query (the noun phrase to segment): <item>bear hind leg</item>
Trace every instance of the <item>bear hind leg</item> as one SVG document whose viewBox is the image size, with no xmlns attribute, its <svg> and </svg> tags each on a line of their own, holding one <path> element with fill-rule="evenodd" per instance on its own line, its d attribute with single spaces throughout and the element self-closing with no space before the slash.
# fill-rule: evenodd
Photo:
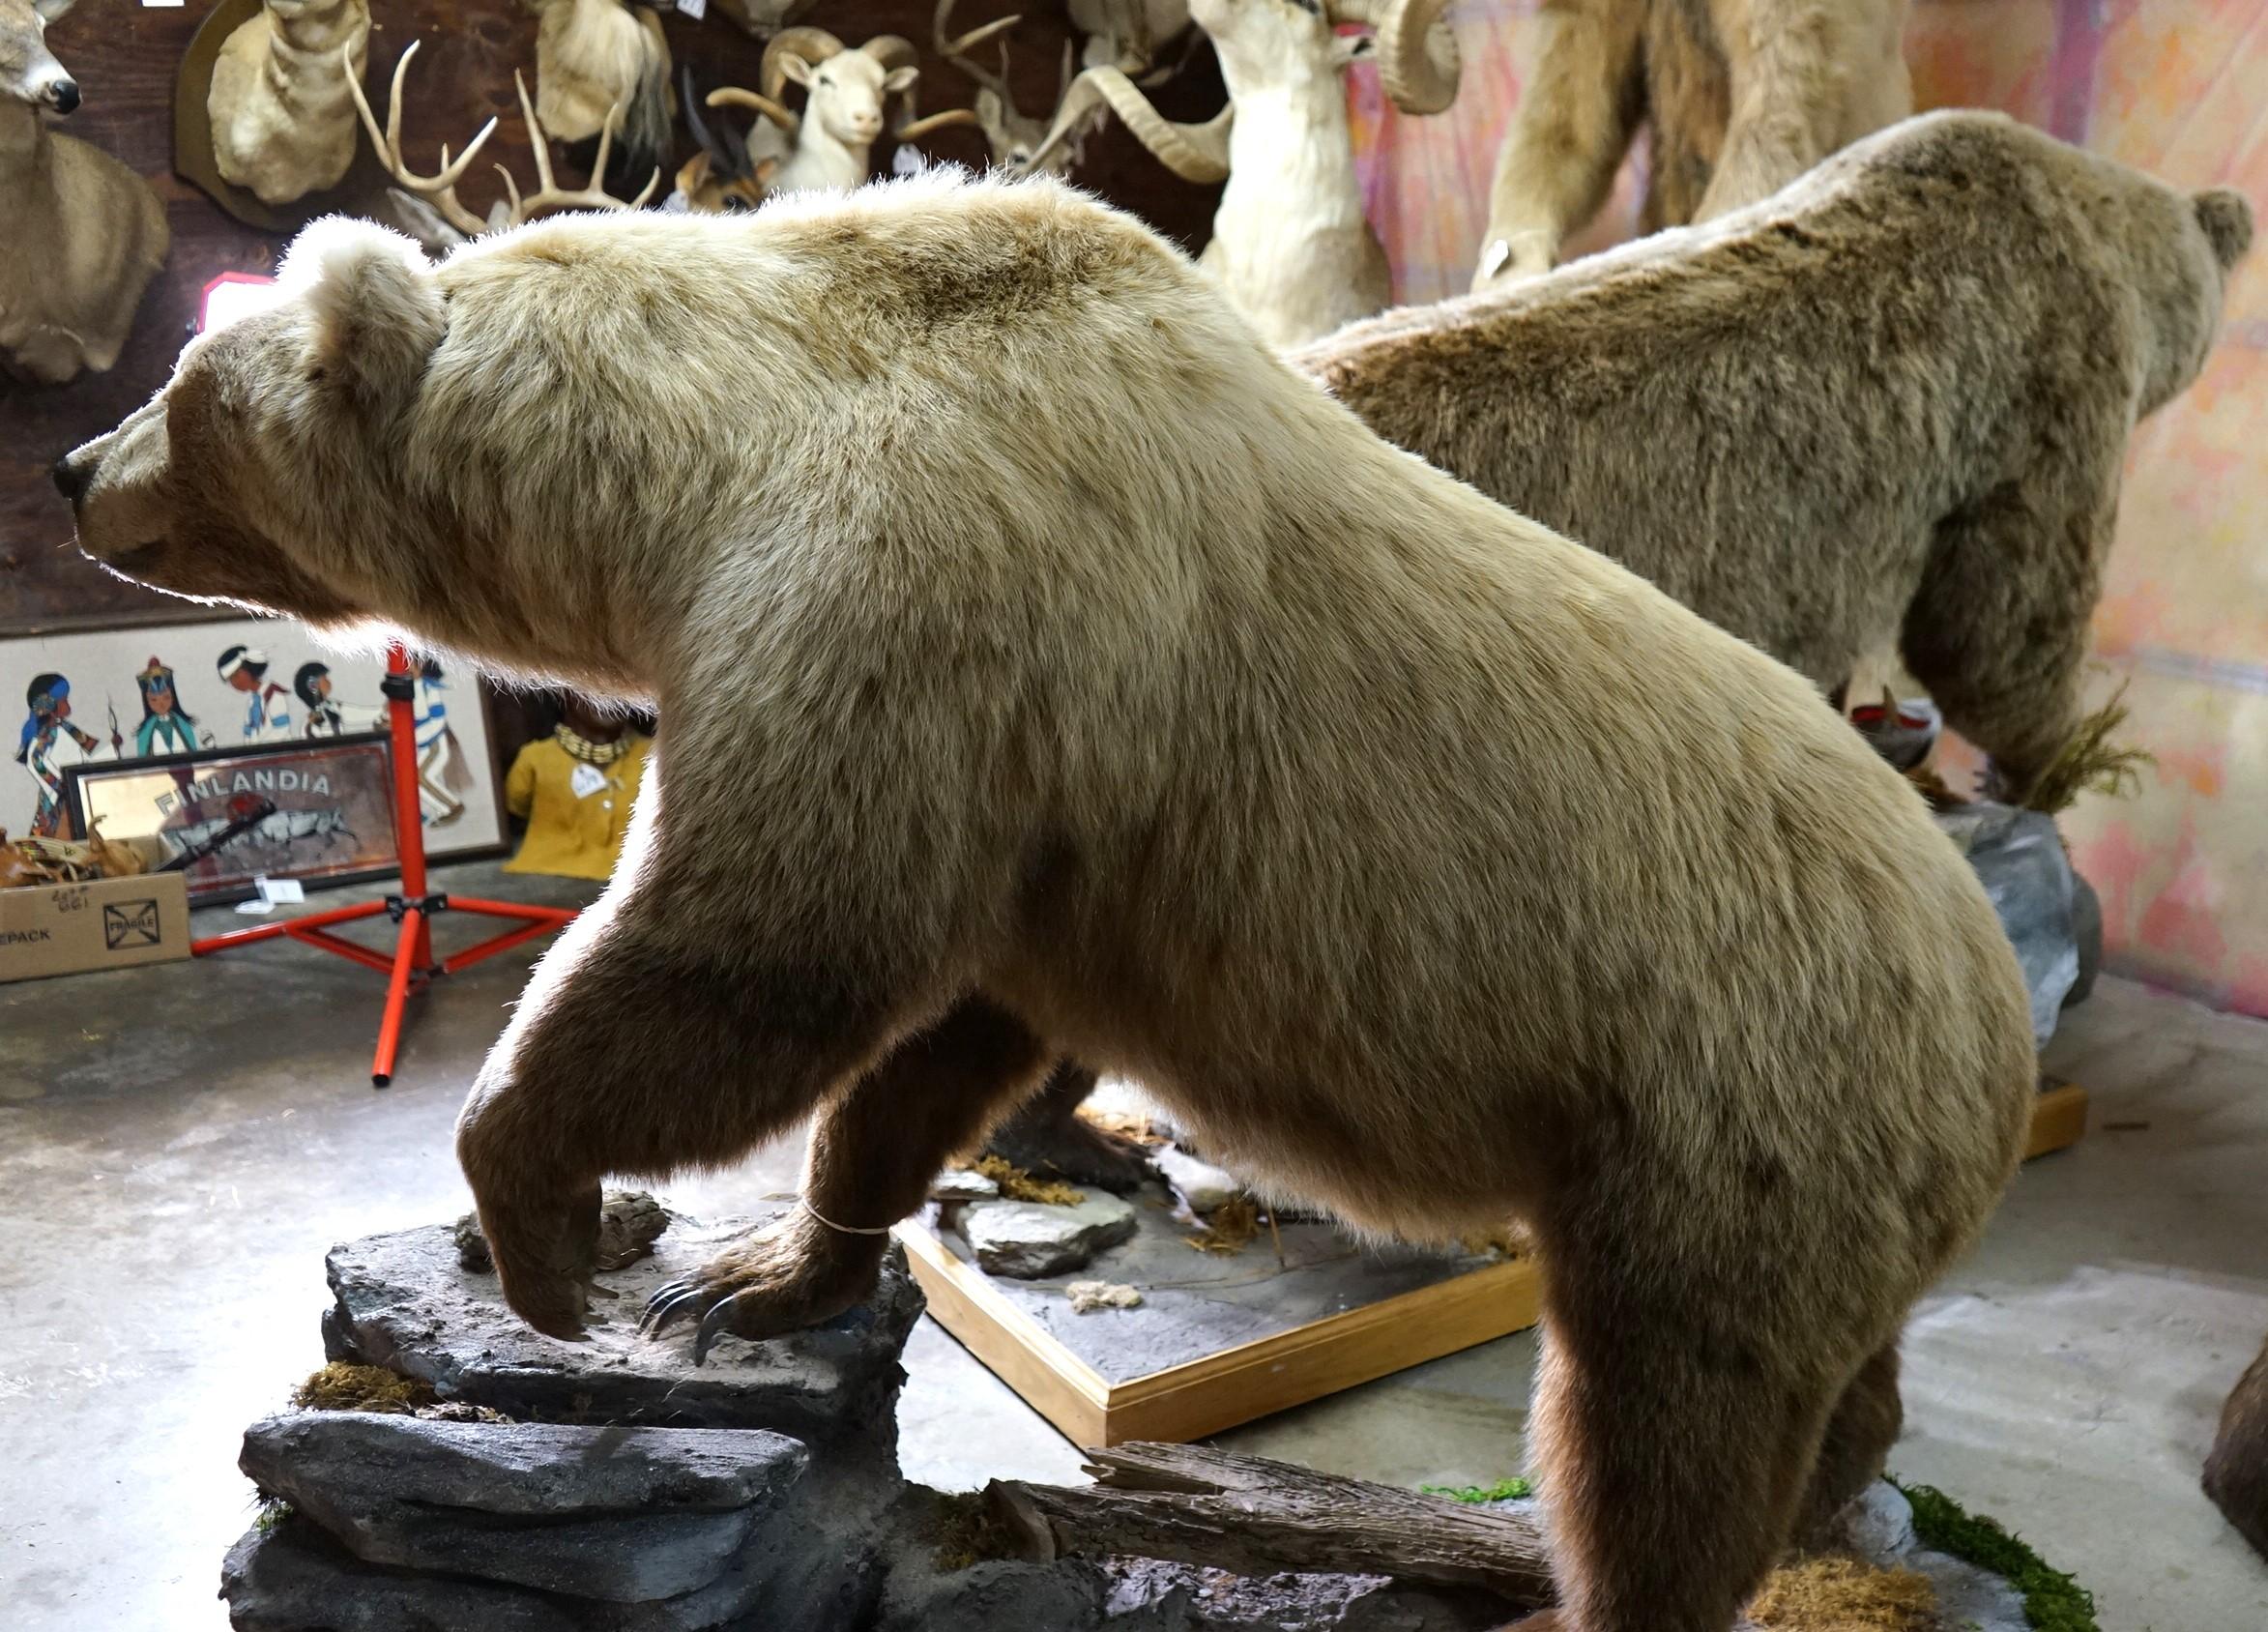
<svg viewBox="0 0 2268 1632">
<path fill-rule="evenodd" d="M 1838 1391 L 1852 1363 L 1817 1352 L 1828 1340 L 1804 1327 L 1787 1284 L 1766 1290 L 1772 1274 L 1708 1274 L 1629 1243 L 1585 1243 L 1580 1231 L 1542 1231 L 1547 1281 L 1545 1346 L 1530 1428 L 1541 1493 L 1550 1510 L 1561 1607 L 1547 1624 L 1567 1632 L 1728 1632 L 1789 1538 Z"/>
</svg>

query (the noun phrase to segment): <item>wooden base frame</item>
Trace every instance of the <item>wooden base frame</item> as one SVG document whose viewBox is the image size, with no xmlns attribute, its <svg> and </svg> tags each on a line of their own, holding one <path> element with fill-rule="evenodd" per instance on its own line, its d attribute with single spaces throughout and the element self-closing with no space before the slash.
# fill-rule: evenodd
<svg viewBox="0 0 2268 1632">
<path fill-rule="evenodd" d="M 1077 1446 L 1105 1448 L 1132 1442 L 1186 1443 L 1533 1326 L 1540 1316 L 1541 1271 L 1533 1258 L 1499 1264 L 1114 1384 L 1005 1297 L 985 1273 L 960 1257 L 925 1226 L 910 1222 L 895 1231 L 938 1323 Z M 2088 1095 L 2077 1085 L 2053 1081 L 2043 1086 L 2025 1152 L 2027 1159 L 2076 1144 L 2084 1132 Z"/>
</svg>

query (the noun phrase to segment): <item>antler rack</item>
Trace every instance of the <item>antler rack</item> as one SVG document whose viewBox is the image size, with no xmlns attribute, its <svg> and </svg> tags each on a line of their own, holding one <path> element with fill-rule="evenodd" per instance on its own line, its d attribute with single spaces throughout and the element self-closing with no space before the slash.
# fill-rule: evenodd
<svg viewBox="0 0 2268 1632">
<path fill-rule="evenodd" d="M 441 169 L 430 177 L 413 172 L 403 158 L 400 140 L 403 92 L 407 69 L 423 42 L 413 42 L 403 52 L 392 76 L 386 125 L 381 131 L 350 62 L 345 72 L 348 87 L 369 139 L 396 182 L 407 191 L 431 203 L 451 225 L 471 238 L 524 222 L 543 213 L 565 209 L 627 210 L 643 207 L 657 189 L 662 175 L 658 166 L 637 196 L 627 201 L 610 194 L 595 180 L 605 175 L 620 103 L 608 110 L 592 171 L 594 185 L 580 189 L 558 187 L 550 162 L 549 138 L 536 113 L 522 75 L 515 70 L 515 87 L 539 181 L 536 192 L 523 196 L 507 166 L 494 164 L 508 193 L 502 219 L 479 217 L 458 200 L 455 185 L 499 127 L 493 115 L 452 162 L 447 145 L 441 149 Z"/>
</svg>

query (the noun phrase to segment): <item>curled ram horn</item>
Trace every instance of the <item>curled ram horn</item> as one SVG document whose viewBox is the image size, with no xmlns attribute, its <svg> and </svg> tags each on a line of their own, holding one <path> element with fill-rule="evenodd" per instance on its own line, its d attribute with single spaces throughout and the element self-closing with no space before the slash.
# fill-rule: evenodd
<svg viewBox="0 0 2268 1632">
<path fill-rule="evenodd" d="M 1416 116 L 1445 111 L 1457 94 L 1461 71 L 1460 54 L 1452 28 L 1440 19 L 1449 0 L 1327 0 L 1326 15 L 1334 21 L 1368 24 L 1375 29 L 1381 88 L 1400 111 Z"/>
<path fill-rule="evenodd" d="M 1026 174 L 1043 169 L 1058 149 L 1074 139 L 1088 116 L 1098 106 L 1107 105 L 1152 155 L 1185 180 L 1202 184 L 1222 182 L 1229 174 L 1228 135 L 1234 119 L 1234 102 L 1203 126 L 1177 123 L 1160 114 L 1131 78 L 1114 67 L 1088 69 L 1074 79 L 1060 104 L 1048 135 L 1022 167 Z"/>
<path fill-rule="evenodd" d="M 760 72 L 760 84 L 763 97 L 775 103 L 779 102 L 788 79 L 780 58 L 792 54 L 812 67 L 841 53 L 847 48 L 840 39 L 827 30 L 813 26 L 800 25 L 783 29 L 767 44 Z"/>
</svg>

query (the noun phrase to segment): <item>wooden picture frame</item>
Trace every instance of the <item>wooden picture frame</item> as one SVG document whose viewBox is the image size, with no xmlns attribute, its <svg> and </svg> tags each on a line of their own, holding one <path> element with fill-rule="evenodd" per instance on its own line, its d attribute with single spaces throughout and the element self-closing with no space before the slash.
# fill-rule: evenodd
<svg viewBox="0 0 2268 1632">
<path fill-rule="evenodd" d="M 1535 1258 L 1514 1258 L 1139 1377 L 1113 1383 L 1016 1305 L 984 1271 L 958 1254 L 928 1224 L 910 1220 L 893 1231 L 939 1324 L 1076 1446 L 1105 1448 L 1133 1442 L 1187 1443 L 1530 1326 L 1541 1317 L 1542 1273 Z M 2083 1136 L 2088 1104 L 2084 1088 L 2044 1075 L 2024 1154 L 2027 1159 L 2067 1148 Z"/>
</svg>

